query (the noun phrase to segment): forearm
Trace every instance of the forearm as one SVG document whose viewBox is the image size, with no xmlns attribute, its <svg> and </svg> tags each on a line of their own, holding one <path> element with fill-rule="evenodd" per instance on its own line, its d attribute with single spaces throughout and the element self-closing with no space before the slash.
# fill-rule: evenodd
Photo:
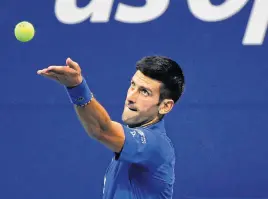
<svg viewBox="0 0 268 199">
<path fill-rule="evenodd" d="M 78 116 L 78 117 L 89 136 L 99 139 L 103 134 L 105 132 L 109 132 L 109 128 L 111 128 L 111 122 L 112 122 L 107 112 L 104 108 L 100 103 L 98 103 L 96 99 L 92 99 L 92 101 L 87 105 L 83 107 L 75 106 L 75 110 Z"/>
</svg>

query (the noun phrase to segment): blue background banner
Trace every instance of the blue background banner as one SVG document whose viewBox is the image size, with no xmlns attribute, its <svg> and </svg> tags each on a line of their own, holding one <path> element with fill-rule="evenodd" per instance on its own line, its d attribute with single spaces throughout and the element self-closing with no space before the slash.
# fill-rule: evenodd
<svg viewBox="0 0 268 199">
<path fill-rule="evenodd" d="M 266 33 L 268 21 L 268 0 L 235 0 L 231 1 L 217 0 L 212 1 L 204 0 L 141 0 L 137 1 L 125 0 L 116 1 L 110 0 L 57 0 L 35 1 L 2 0 L 0 4 L 1 42 L 0 48 L 1 58 L 0 137 L 0 198 L 11 199 L 25 198 L 30 199 L 72 199 L 101 198 L 104 174 L 113 154 L 105 147 L 88 137 L 77 118 L 63 86 L 37 75 L 36 71 L 51 65 L 64 65 L 66 58 L 70 57 L 79 63 L 96 98 L 106 108 L 113 120 L 120 121 L 129 81 L 135 71 L 135 62 L 146 55 L 164 55 L 175 59 L 183 68 L 186 80 L 185 92 L 176 107 L 165 119 L 167 131 L 175 146 L 176 152 L 176 181 L 174 192 L 174 199 L 223 199 L 248 198 L 252 199 L 268 197 L 268 141 L 268 91 L 267 40 Z M 24 20 L 32 22 L 36 29 L 36 34 L 33 40 L 27 43 L 20 43 L 14 36 L 14 28 L 17 23 Z"/>
</svg>

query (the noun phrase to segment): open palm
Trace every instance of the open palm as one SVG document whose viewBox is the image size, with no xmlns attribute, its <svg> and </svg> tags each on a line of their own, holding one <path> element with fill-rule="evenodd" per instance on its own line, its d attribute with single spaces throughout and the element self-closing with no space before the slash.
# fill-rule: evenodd
<svg viewBox="0 0 268 199">
<path fill-rule="evenodd" d="M 41 75 L 48 78 L 55 80 L 60 83 L 66 86 L 67 87 L 73 87 L 79 85 L 82 81 L 83 78 L 81 74 L 81 69 L 79 65 L 75 62 L 69 58 L 67 58 L 66 62 L 66 66 L 56 66 L 54 65 L 37 71 L 37 74 Z"/>
</svg>

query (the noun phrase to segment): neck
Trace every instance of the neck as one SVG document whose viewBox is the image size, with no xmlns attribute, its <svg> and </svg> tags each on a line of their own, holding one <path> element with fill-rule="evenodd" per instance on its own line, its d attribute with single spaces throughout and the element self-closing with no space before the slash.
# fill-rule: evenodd
<svg viewBox="0 0 268 199">
<path fill-rule="evenodd" d="M 160 121 L 161 120 L 157 117 L 141 125 L 141 127 L 145 127 L 156 123 Z"/>
<path fill-rule="evenodd" d="M 155 119 L 145 121 L 141 123 L 130 125 L 132 124 L 130 124 L 127 126 L 131 128 L 140 127 L 144 127 L 149 126 L 158 122 L 162 119 L 158 117 L 153 118 Z"/>
</svg>

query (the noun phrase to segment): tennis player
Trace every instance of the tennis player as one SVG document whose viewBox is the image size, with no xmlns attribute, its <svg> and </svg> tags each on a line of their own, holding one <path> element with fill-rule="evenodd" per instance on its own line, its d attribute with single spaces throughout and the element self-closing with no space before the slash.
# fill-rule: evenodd
<svg viewBox="0 0 268 199">
<path fill-rule="evenodd" d="M 184 78 L 183 73 L 179 65 L 174 61 L 169 58 L 161 56 L 149 56 L 143 58 L 136 63 L 136 71 L 131 80 L 124 106 L 124 110 L 122 116 L 123 123 L 121 124 L 110 119 L 109 115 L 103 106 L 94 98 L 92 90 L 88 86 L 85 79 L 82 74 L 80 66 L 74 61 L 69 58 L 66 61 L 66 66 L 53 66 L 37 71 L 38 74 L 52 79 L 64 85 L 67 93 L 85 130 L 90 137 L 100 142 L 114 152 L 114 156 L 108 168 L 104 178 L 103 199 L 172 199 L 173 193 L 173 187 L 175 180 L 175 152 L 171 141 L 167 135 L 164 122 L 164 116 L 171 111 L 175 104 L 182 94 L 184 86 Z"/>
</svg>

